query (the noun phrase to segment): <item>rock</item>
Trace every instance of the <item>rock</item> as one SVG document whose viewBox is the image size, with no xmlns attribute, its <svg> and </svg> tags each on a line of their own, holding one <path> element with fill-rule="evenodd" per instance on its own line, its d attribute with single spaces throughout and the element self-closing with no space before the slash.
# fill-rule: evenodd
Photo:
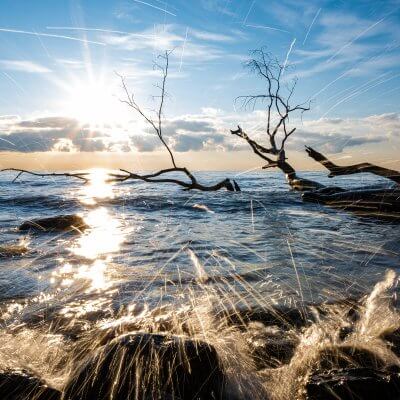
<svg viewBox="0 0 400 400">
<path fill-rule="evenodd" d="M 257 370 L 268 368 L 275 368 L 280 367 L 284 364 L 288 364 L 292 358 L 299 340 L 297 335 L 292 331 L 286 331 L 275 326 L 266 326 L 261 323 L 250 323 L 246 336 L 246 340 L 249 347 L 249 350 Z"/>
<path fill-rule="evenodd" d="M 385 368 L 385 363 L 379 356 L 368 350 L 348 345 L 344 345 L 339 347 L 328 347 L 320 351 L 318 362 L 318 369 L 323 371 L 327 370 L 345 368 L 368 368 L 380 370 Z"/>
<path fill-rule="evenodd" d="M 19 231 L 34 230 L 47 232 L 52 231 L 63 231 L 76 230 L 80 231 L 88 228 L 88 226 L 80 216 L 76 215 L 61 215 L 47 218 L 30 220 L 26 221 L 19 226 Z"/>
<path fill-rule="evenodd" d="M 27 246 L 26 245 L 16 244 L 8 244 L 4 245 L 0 245 L 0 258 L 14 257 L 21 256 L 28 252 L 29 250 Z"/>
<path fill-rule="evenodd" d="M 51 388 L 44 382 L 30 373 L 24 370 L 8 370 L 4 371 L 0 371 L 0 400 L 61 400 L 61 393 L 55 389 Z"/>
<path fill-rule="evenodd" d="M 338 347 L 326 348 L 319 353 L 319 357 L 311 374 L 306 385 L 307 400 L 329 400 L 333 399 L 350 400 L 360 399 L 365 400 L 378 400 L 382 399 L 389 400 L 400 399 L 400 370 L 396 365 L 388 366 L 379 356 L 368 350 L 347 345 Z"/>
<path fill-rule="evenodd" d="M 400 374 L 393 372 L 382 372 L 367 368 L 346 368 L 322 373 L 322 372 L 313 374 L 306 385 L 307 400 L 359 400 L 379 400 L 383 399 L 388 400 L 398 400 L 400 397 Z"/>
<path fill-rule="evenodd" d="M 332 207 L 354 212 L 361 215 L 395 219 L 400 217 L 400 190 L 397 188 L 383 188 L 379 189 L 367 189 L 351 190 L 340 192 L 334 192 L 331 194 L 321 191 L 312 191 L 303 193 L 302 196 L 303 201 L 310 202 L 314 202 Z"/>
<path fill-rule="evenodd" d="M 224 376 L 218 356 L 214 348 L 206 343 L 191 340 L 187 338 L 157 334 L 136 333 L 121 336 L 99 349 L 94 355 L 90 356 L 79 365 L 66 384 L 63 400 L 106 400 L 152 399 L 206 400 L 221 399 L 224 385 Z"/>
</svg>

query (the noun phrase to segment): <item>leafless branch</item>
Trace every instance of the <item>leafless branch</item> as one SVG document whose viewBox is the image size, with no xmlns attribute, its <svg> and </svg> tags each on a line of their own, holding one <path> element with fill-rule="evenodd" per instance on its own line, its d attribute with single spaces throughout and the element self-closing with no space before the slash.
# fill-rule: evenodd
<svg viewBox="0 0 400 400">
<path fill-rule="evenodd" d="M 247 141 L 254 153 L 267 162 L 264 168 L 278 167 L 285 173 L 288 181 L 291 186 L 298 185 L 300 181 L 297 177 L 294 168 L 286 161 L 285 146 L 288 138 L 296 131 L 296 127 L 290 127 L 290 117 L 296 113 L 302 113 L 310 109 L 310 103 L 297 104 L 293 106 L 290 104 L 297 82 L 295 79 L 290 85 L 282 85 L 282 74 L 284 67 L 278 60 L 274 58 L 262 48 L 251 52 L 251 59 L 244 64 L 260 77 L 265 84 L 264 93 L 253 95 L 246 95 L 237 97 L 235 101 L 240 101 L 243 108 L 251 107 L 255 108 L 257 104 L 262 103 L 265 108 L 266 114 L 266 136 L 269 143 L 268 147 L 260 144 L 253 139 L 238 126 L 238 130 L 231 130 L 231 133 Z M 307 188 L 311 185 L 307 180 Z M 267 157 L 266 153 L 274 157 Z"/>
<path fill-rule="evenodd" d="M 178 167 L 173 153 L 163 136 L 163 121 L 164 117 L 163 113 L 165 102 L 167 81 L 169 70 L 169 57 L 172 51 L 166 51 L 165 53 L 157 57 L 157 61 L 154 64 L 154 69 L 161 71 L 161 84 L 156 86 L 160 91 L 159 95 L 155 97 L 159 99 L 159 103 L 154 118 L 150 117 L 136 101 L 134 96 L 128 89 L 125 79 L 120 76 L 126 99 L 121 101 L 126 104 L 142 117 L 151 126 L 161 142 L 168 152 L 173 166 L 172 168 L 164 169 L 154 173 L 145 175 L 141 175 L 136 173 L 125 170 L 121 170 L 122 174 L 115 174 L 111 175 L 111 180 L 121 182 L 128 180 L 141 180 L 146 182 L 159 183 L 172 183 L 180 186 L 187 190 L 197 189 L 203 191 L 215 191 L 224 188 L 230 191 L 240 191 L 238 184 L 233 180 L 226 179 L 214 185 L 208 186 L 200 184 L 192 173 L 185 167 Z M 173 178 L 163 178 L 162 176 L 172 172 L 184 174 L 188 179 L 188 181 L 181 180 Z"/>
<path fill-rule="evenodd" d="M 311 158 L 320 163 L 329 170 L 329 177 L 332 177 L 360 173 L 371 173 L 391 180 L 400 185 L 400 172 L 371 164 L 369 163 L 363 163 L 345 166 L 339 166 L 334 163 L 322 154 L 310 147 L 306 146 L 306 151 Z"/>
<path fill-rule="evenodd" d="M 41 177 L 62 177 L 60 176 L 75 178 L 83 181 L 86 182 L 89 180 L 86 176 L 90 174 L 88 173 L 68 173 L 70 172 L 64 173 L 40 173 L 27 170 L 23 169 L 11 168 L 8 168 L 0 170 L 0 172 L 17 172 L 17 174 L 15 178 L 14 178 L 12 182 L 16 182 L 21 175 L 26 174 Z"/>
</svg>

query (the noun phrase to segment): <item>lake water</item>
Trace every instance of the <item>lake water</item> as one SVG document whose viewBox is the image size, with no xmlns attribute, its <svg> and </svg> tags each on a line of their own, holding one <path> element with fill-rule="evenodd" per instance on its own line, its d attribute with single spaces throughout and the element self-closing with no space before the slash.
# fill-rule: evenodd
<svg viewBox="0 0 400 400">
<path fill-rule="evenodd" d="M 37 178 L 23 176 L 12 184 L 13 174 L 0 175 L 0 304 L 2 333 L 0 347 L 0 361 L 7 366 L 30 366 L 61 387 L 66 372 L 54 360 L 61 362 L 81 334 L 125 323 L 127 318 L 142 330 L 158 330 L 162 321 L 177 326 L 179 315 L 213 309 L 214 315 L 222 310 L 232 314 L 243 309 L 279 307 L 301 309 L 310 304 L 333 302 L 370 293 L 375 284 L 383 279 L 388 268 L 398 273 L 400 266 L 400 224 L 371 220 L 316 204 L 303 203 L 300 194 L 289 190 L 282 174 L 276 172 L 266 173 L 202 172 L 197 174 L 202 182 L 215 182 L 227 177 L 235 177 L 243 192 L 232 193 L 224 191 L 209 193 L 182 190 L 172 185 L 128 181 L 112 185 L 105 182 L 105 171 L 93 170 L 91 183 L 85 184 L 69 178 Z M 90 227 L 83 232 L 21 232 L 16 229 L 23 221 L 63 214 L 80 214 Z M 304 173 L 304 177 L 345 187 L 369 185 L 383 182 L 374 177 L 359 175 L 342 178 L 328 179 L 324 173 Z M 197 331 L 205 335 L 208 329 L 204 326 Z"/>
</svg>

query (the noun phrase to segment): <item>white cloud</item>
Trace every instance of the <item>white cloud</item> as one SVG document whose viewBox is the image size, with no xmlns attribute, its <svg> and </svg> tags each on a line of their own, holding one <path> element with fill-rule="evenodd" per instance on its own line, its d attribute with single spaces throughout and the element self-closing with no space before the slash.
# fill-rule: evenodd
<svg viewBox="0 0 400 400">
<path fill-rule="evenodd" d="M 30 73 L 47 73 L 52 71 L 50 69 L 46 67 L 31 61 L 23 60 L 0 60 L 0 67 L 7 70 L 27 72 Z"/>
</svg>

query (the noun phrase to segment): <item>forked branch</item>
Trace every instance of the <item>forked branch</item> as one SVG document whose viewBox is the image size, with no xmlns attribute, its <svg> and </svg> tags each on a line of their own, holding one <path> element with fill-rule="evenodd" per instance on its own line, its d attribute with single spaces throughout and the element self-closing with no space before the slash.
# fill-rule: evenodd
<svg viewBox="0 0 400 400">
<path fill-rule="evenodd" d="M 328 177 L 333 177 L 337 176 L 354 174 L 359 173 L 371 173 L 391 180 L 400 185 L 400 172 L 395 170 L 388 169 L 368 163 L 362 163 L 351 165 L 345 166 L 341 166 L 337 165 L 330 160 L 322 154 L 310 147 L 306 146 L 306 151 L 310 157 L 321 164 L 330 171 Z"/>
<path fill-rule="evenodd" d="M 126 104 L 135 112 L 144 118 L 144 119 L 152 128 L 161 142 L 168 152 L 173 167 L 161 170 L 157 172 L 143 175 L 121 169 L 122 174 L 111 174 L 112 180 L 121 182 L 129 180 L 140 180 L 151 183 L 172 183 L 180 186 L 187 190 L 197 189 L 203 191 L 216 191 L 224 188 L 229 191 L 240 191 L 238 184 L 233 180 L 225 179 L 215 185 L 207 186 L 199 183 L 193 174 L 185 167 L 178 167 L 173 153 L 169 145 L 163 136 L 163 123 L 164 117 L 163 112 L 165 103 L 166 91 L 166 87 L 169 69 L 169 57 L 172 51 L 166 51 L 163 55 L 159 56 L 157 60 L 162 60 L 163 64 L 156 62 L 154 68 L 161 72 L 161 84 L 157 86 L 160 90 L 158 107 L 154 117 L 149 116 L 137 102 L 133 94 L 130 94 L 125 79 L 121 76 L 122 87 L 127 98 L 121 101 Z M 175 172 L 183 174 L 188 178 L 187 182 L 179 179 L 163 177 L 166 174 Z"/>
<path fill-rule="evenodd" d="M 41 177 L 68 177 L 75 178 L 81 180 L 85 182 L 88 182 L 89 178 L 87 178 L 88 173 L 68 173 L 70 172 L 64 173 L 40 173 L 27 170 L 23 169 L 11 168 L 4 168 L 6 169 L 1 169 L 0 172 L 15 172 L 17 173 L 16 177 L 12 181 L 13 183 L 17 181 L 23 174 L 26 174 Z"/>
</svg>

